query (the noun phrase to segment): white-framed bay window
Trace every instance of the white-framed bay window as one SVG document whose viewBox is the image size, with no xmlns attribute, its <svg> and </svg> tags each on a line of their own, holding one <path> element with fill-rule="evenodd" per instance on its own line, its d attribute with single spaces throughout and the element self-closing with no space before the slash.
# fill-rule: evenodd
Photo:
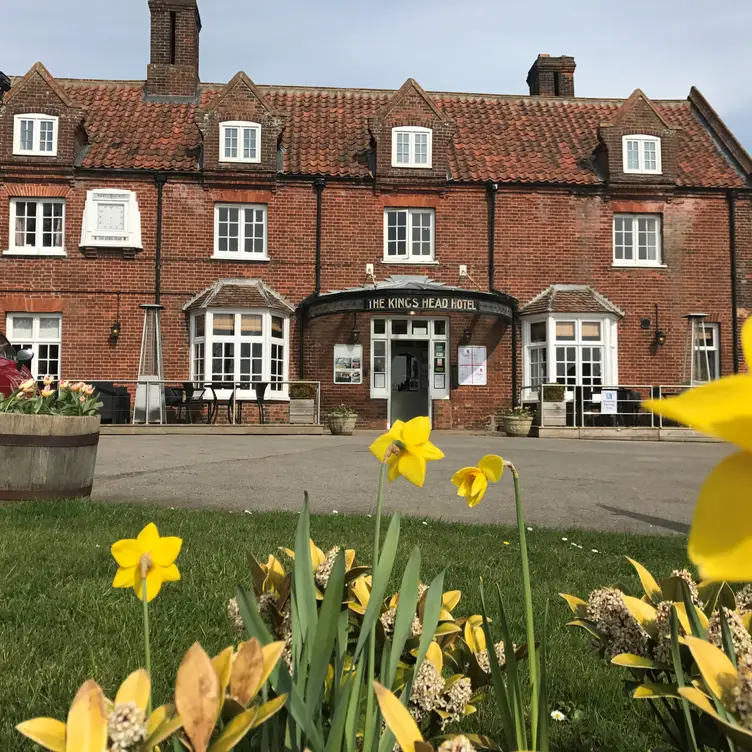
<svg viewBox="0 0 752 752">
<path fill-rule="evenodd" d="M 618 323 L 615 316 L 604 314 L 590 314 L 558 313 L 526 317 L 522 320 L 523 352 L 523 400 L 537 400 L 540 387 L 545 384 L 561 384 L 567 387 L 567 398 L 571 399 L 575 386 L 591 387 L 618 386 Z"/>
<path fill-rule="evenodd" d="M 219 204 L 215 205 L 215 234 L 214 257 L 222 259 L 268 261 L 267 244 L 267 206 L 262 204 Z"/>
<path fill-rule="evenodd" d="M 255 122 L 233 121 L 220 122 L 220 147 L 219 162 L 248 163 L 259 163 L 261 150 L 261 125 Z"/>
<path fill-rule="evenodd" d="M 384 211 L 384 262 L 399 263 L 429 263 L 434 261 L 435 255 L 435 209 L 387 207 Z"/>
<path fill-rule="evenodd" d="M 289 353 L 289 317 L 278 312 L 265 309 L 202 309 L 191 314 L 191 380 L 197 383 L 212 383 L 220 399 L 229 399 L 235 384 L 238 396 L 246 399 L 255 397 L 254 382 L 265 382 L 269 384 L 264 399 L 287 400 L 288 393 Z"/>
<path fill-rule="evenodd" d="M 6 334 L 9 341 L 16 350 L 31 350 L 34 355 L 30 368 L 33 376 L 38 379 L 48 375 L 53 376 L 56 381 L 60 379 L 61 369 L 62 315 L 57 313 L 24 313 L 7 313 L 6 320 Z"/>
<path fill-rule="evenodd" d="M 59 117 L 50 115 L 33 113 L 15 115 L 14 120 L 13 154 L 21 156 L 48 156 L 53 157 L 57 155 L 58 143 L 58 131 Z"/>
<path fill-rule="evenodd" d="M 66 255 L 65 247 L 65 199 L 35 198 L 10 198 L 10 217 L 9 248 L 3 253 L 7 255 Z"/>
<path fill-rule="evenodd" d="M 134 191 L 111 188 L 88 190 L 82 225 L 81 247 L 142 248 L 141 227 L 141 217 L 136 195 Z"/>
<path fill-rule="evenodd" d="M 662 174 L 661 153 L 661 141 L 659 137 L 646 135 L 634 134 L 623 136 L 622 142 L 623 150 L 623 169 L 626 174 Z"/>
<path fill-rule="evenodd" d="M 432 164 L 432 129 L 416 126 L 400 126 L 392 128 L 392 167 L 431 168 Z"/>
<path fill-rule="evenodd" d="M 614 249 L 613 266 L 662 266 L 662 239 L 661 224 L 662 216 L 658 214 L 615 214 L 613 218 L 613 243 Z"/>
</svg>

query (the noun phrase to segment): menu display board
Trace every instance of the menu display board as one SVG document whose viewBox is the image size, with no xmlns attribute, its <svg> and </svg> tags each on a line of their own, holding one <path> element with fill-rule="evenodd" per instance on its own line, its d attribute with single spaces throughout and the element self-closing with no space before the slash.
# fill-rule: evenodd
<svg viewBox="0 0 752 752">
<path fill-rule="evenodd" d="M 363 364 L 363 349 L 362 345 L 356 345 L 338 344 L 334 346 L 334 375 L 333 380 L 335 384 L 358 384 L 362 383 Z"/>
<path fill-rule="evenodd" d="M 464 346 L 459 348 L 458 353 L 458 378 L 460 386 L 483 386 L 487 385 L 487 351 L 485 346 Z"/>
</svg>

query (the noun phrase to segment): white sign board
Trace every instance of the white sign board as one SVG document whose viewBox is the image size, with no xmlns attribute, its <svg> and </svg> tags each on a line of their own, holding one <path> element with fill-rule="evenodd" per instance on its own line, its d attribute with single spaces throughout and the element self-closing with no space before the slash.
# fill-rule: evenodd
<svg viewBox="0 0 752 752">
<path fill-rule="evenodd" d="M 338 344 L 334 346 L 334 361 L 333 380 L 335 384 L 362 384 L 363 359 L 362 357 L 363 351 L 362 345 L 356 345 Z"/>
<path fill-rule="evenodd" d="M 480 346 L 465 346 L 458 349 L 458 380 L 460 386 L 483 386 L 487 385 L 487 362 L 486 347 Z"/>
<path fill-rule="evenodd" d="M 618 394 L 617 390 L 602 390 L 601 409 L 601 414 L 618 414 Z"/>
</svg>

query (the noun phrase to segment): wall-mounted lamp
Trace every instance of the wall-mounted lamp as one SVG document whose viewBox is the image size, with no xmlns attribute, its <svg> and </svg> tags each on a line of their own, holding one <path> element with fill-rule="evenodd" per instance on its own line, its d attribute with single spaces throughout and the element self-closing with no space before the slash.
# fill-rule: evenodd
<svg viewBox="0 0 752 752">
<path fill-rule="evenodd" d="M 656 347 L 663 347 L 666 343 L 667 337 L 665 333 L 661 329 L 656 329 L 654 340 Z"/>
<path fill-rule="evenodd" d="M 110 336 L 113 341 L 117 341 L 121 333 L 121 326 L 120 322 L 116 322 L 111 325 L 110 332 Z"/>
<path fill-rule="evenodd" d="M 361 333 L 359 329 L 356 324 L 352 330 L 351 335 L 353 344 L 359 344 L 360 340 L 360 335 Z"/>
<path fill-rule="evenodd" d="M 471 329 L 467 328 L 466 327 L 463 331 L 463 340 L 465 343 L 469 343 L 472 333 Z"/>
</svg>

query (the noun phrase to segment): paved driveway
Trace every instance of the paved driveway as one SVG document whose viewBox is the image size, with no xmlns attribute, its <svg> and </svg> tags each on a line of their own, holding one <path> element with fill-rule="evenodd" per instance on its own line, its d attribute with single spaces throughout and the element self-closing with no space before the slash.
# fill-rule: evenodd
<svg viewBox="0 0 752 752">
<path fill-rule="evenodd" d="M 413 515 L 469 522 L 515 522 L 511 481 L 493 488 L 477 508 L 469 510 L 448 482 L 454 470 L 474 463 L 485 453 L 497 453 L 515 462 L 521 473 L 527 521 L 532 525 L 659 533 L 686 532 L 699 485 L 710 469 L 731 450 L 722 444 L 513 439 L 437 431 L 432 437 L 447 455 L 445 461 L 430 463 L 426 486 L 419 490 L 402 479 L 388 485 L 384 508 Z M 144 501 L 184 507 L 216 507 L 240 510 L 271 509 L 297 511 L 302 503 L 303 489 L 308 489 L 314 512 L 370 513 L 374 505 L 378 466 L 367 447 L 377 433 L 363 432 L 353 437 L 169 436 L 105 436 L 101 439 L 94 492 L 95 499 L 117 501 Z"/>
</svg>

